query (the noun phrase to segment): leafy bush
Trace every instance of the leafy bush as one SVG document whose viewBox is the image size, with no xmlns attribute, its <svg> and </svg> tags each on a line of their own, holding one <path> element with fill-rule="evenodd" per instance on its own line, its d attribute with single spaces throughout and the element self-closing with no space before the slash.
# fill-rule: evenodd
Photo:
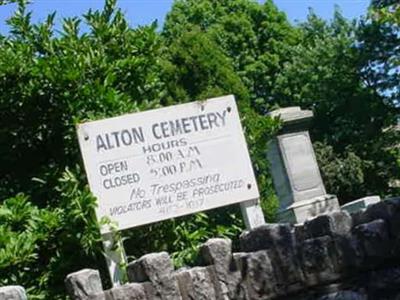
<svg viewBox="0 0 400 300">
<path fill-rule="evenodd" d="M 27 289 L 30 299 L 63 299 L 63 281 L 68 272 L 80 269 L 83 261 L 88 266 L 96 268 L 103 263 L 99 241 L 100 237 L 99 230 L 93 211 L 95 201 L 90 192 L 74 174 L 67 170 L 60 179 L 56 187 L 57 193 L 61 200 L 57 208 L 39 208 L 30 201 L 29 197 L 21 194 L 5 200 L 0 207 L 0 285 L 23 284 Z"/>
<path fill-rule="evenodd" d="M 364 194 L 365 188 L 364 186 L 365 182 L 364 170 L 366 162 L 364 161 L 348 148 L 345 155 L 342 155 L 335 153 L 333 147 L 320 142 L 317 142 L 313 144 L 317 159 L 319 164 L 326 189 L 331 193 L 337 195 L 340 200 L 344 203 L 354 200 L 352 197 L 360 197 L 367 196 Z"/>
<path fill-rule="evenodd" d="M 1 285 L 8 285 L 23 282 L 29 287 L 36 286 L 43 289 L 49 280 L 49 273 L 42 272 L 42 264 L 48 264 L 51 257 L 43 255 L 44 247 L 49 241 L 54 239 L 60 225 L 60 210 L 51 211 L 44 209 L 40 209 L 28 201 L 28 197 L 22 194 L 16 196 L 5 200 L 0 208 L 0 267 L 1 271 L 0 282 Z M 35 295 L 35 290 L 27 290 L 31 295 Z"/>
<path fill-rule="evenodd" d="M 76 18 L 64 20 L 63 30 L 57 37 L 53 33 L 54 15 L 50 15 L 45 23 L 31 26 L 30 17 L 24 5 L 20 5 L 17 12 L 9 21 L 12 35 L 0 41 L 0 91 L 0 138 L 1 144 L 0 153 L 2 166 L 0 176 L 1 188 L 0 197 L 4 198 L 21 190 L 32 192 L 35 196 L 41 193 L 32 184 L 31 177 L 45 178 L 49 184 L 44 193 L 49 192 L 65 166 L 72 166 L 79 161 L 79 156 L 75 132 L 75 124 L 86 119 L 98 118 L 151 108 L 159 104 L 163 89 L 160 80 L 159 49 L 161 45 L 155 31 L 155 25 L 131 30 L 120 11 L 114 11 L 114 2 L 109 0 L 103 12 L 88 12 L 84 17 L 89 27 L 89 33 L 79 34 L 80 20 Z M 42 196 L 43 205 L 53 197 Z"/>
</svg>

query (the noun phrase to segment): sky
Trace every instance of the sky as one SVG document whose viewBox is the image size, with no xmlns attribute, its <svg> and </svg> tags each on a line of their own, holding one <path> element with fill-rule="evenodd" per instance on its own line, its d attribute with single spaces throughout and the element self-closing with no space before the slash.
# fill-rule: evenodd
<svg viewBox="0 0 400 300">
<path fill-rule="evenodd" d="M 332 18 L 334 8 L 337 4 L 346 18 L 356 18 L 366 13 L 370 0 L 274 0 L 275 4 L 286 13 L 288 17 L 293 23 L 305 20 L 310 6 L 320 16 L 326 19 Z M 30 8 L 33 12 L 33 21 L 35 22 L 44 20 L 48 14 L 57 11 L 57 20 L 58 22 L 64 17 L 80 16 L 91 8 L 96 10 L 102 8 L 104 0 L 33 0 Z M 125 13 L 132 27 L 133 26 L 149 24 L 156 19 L 161 26 L 166 15 L 172 6 L 173 0 L 119 0 L 118 5 Z M 12 14 L 15 9 L 15 4 L 0 6 L 0 33 L 4 34 L 8 32 L 5 20 Z"/>
</svg>

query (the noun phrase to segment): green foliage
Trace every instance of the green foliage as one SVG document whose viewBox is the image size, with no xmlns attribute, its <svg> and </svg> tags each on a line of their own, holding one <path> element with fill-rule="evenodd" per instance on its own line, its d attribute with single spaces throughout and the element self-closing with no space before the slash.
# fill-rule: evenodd
<svg viewBox="0 0 400 300">
<path fill-rule="evenodd" d="M 27 289 L 30 299 L 61 299 L 63 292 L 63 281 L 66 274 L 80 268 L 83 260 L 87 266 L 97 267 L 101 255 L 98 241 L 100 237 L 98 225 L 94 220 L 93 210 L 95 201 L 87 187 L 80 183 L 72 172 L 67 170 L 59 180 L 59 184 L 56 188 L 62 200 L 58 208 L 39 208 L 33 204 L 27 196 L 20 194 L 12 198 L 6 199 L 0 207 L 0 285 L 23 284 Z"/>
<path fill-rule="evenodd" d="M 167 82 L 169 104 L 177 100 L 186 101 L 201 100 L 221 95 L 234 94 L 239 101 L 248 99 L 248 92 L 240 78 L 235 72 L 231 61 L 214 41 L 210 38 L 208 34 L 203 33 L 198 27 L 194 27 L 189 31 L 185 32 L 180 36 L 168 45 L 165 62 L 165 82 Z"/>
<path fill-rule="evenodd" d="M 400 156 L 399 149 L 400 131 L 398 126 L 400 118 L 400 36 L 400 5 L 398 1 L 390 0 L 372 0 L 369 12 L 360 24 L 357 32 L 360 42 L 360 51 L 362 54 L 362 64 L 361 75 L 369 86 L 374 89 L 391 109 L 385 119 L 385 128 L 381 143 L 377 145 L 384 149 L 379 157 L 379 160 L 375 158 L 373 163 L 378 166 L 372 170 L 378 169 L 378 175 L 389 179 L 391 188 L 389 192 L 394 195 L 400 192 L 399 180 L 400 176 L 399 158 Z M 374 150 L 379 149 L 376 146 Z"/>
<path fill-rule="evenodd" d="M 27 283 L 28 288 L 34 285 L 40 287 L 44 287 L 49 280 L 48 273 L 43 273 L 41 264 L 46 264 L 50 258 L 43 257 L 43 252 L 48 241 L 54 239 L 56 233 L 59 227 L 60 210 L 49 211 L 44 209 L 40 209 L 28 201 L 28 197 L 21 194 L 19 194 L 13 198 L 6 199 L 0 207 L 0 267 L 1 271 L 0 280 L 1 285 L 17 284 L 19 282 Z M 32 297 L 34 300 L 36 292 L 32 290 Z"/>
<path fill-rule="evenodd" d="M 247 129 L 260 132 L 266 129 L 255 129 L 267 111 L 277 106 L 285 107 L 297 105 L 314 111 L 315 117 L 312 128 L 312 138 L 327 145 L 340 157 L 346 160 L 348 149 L 363 162 L 348 165 L 349 173 L 359 174 L 338 180 L 339 175 L 328 172 L 327 180 L 340 186 L 327 185 L 333 188 L 327 192 L 338 191 L 339 195 L 343 195 L 343 202 L 371 193 L 386 195 L 397 193 L 388 185 L 391 180 L 400 176 L 392 150 L 400 136 L 393 130 L 386 130 L 395 124 L 398 113 L 398 68 L 393 67 L 398 60 L 398 26 L 381 18 L 376 30 L 364 31 L 365 24 L 346 20 L 337 9 L 332 22 L 323 21 L 311 11 L 308 20 L 296 28 L 290 25 L 283 14 L 268 0 L 262 5 L 254 1 L 244 1 L 177 0 L 166 20 L 162 34 L 169 46 L 195 31 L 197 35 L 207 36 L 207 40 L 213 40 L 228 57 L 234 70 L 248 90 L 248 108 L 256 112 Z M 263 198 L 273 195 L 267 167 L 259 150 L 261 146 L 250 148 L 255 165 L 261 165 L 258 179 L 265 193 Z M 258 141 L 267 140 L 273 131 L 274 125 L 270 123 L 266 134 L 257 136 Z M 386 3 L 385 10 L 396 15 L 399 5 Z M 321 165 L 330 165 L 329 159 L 320 157 Z M 377 62 L 387 66 L 378 71 Z M 262 203 L 274 206 L 274 200 Z M 248 142 L 254 141 L 248 131 Z"/>
<path fill-rule="evenodd" d="M 365 189 L 364 185 L 365 183 L 364 173 L 363 171 L 365 162 L 352 151 L 351 148 L 347 148 L 344 154 L 335 153 L 333 147 L 320 142 L 317 142 L 313 144 L 317 159 L 319 164 L 326 189 L 331 193 L 335 194 L 344 202 L 352 201 L 356 197 L 362 197 L 366 195 L 364 193 Z"/>
<path fill-rule="evenodd" d="M 0 198 L 5 198 L 21 190 L 40 193 L 40 191 L 30 191 L 32 177 L 53 178 L 50 187 L 64 168 L 78 161 L 79 157 L 75 133 L 75 124 L 80 121 L 151 108 L 158 104 L 162 95 L 162 84 L 160 80 L 159 52 L 160 44 L 155 29 L 155 25 L 131 30 L 121 12 L 112 12 L 111 1 L 103 12 L 89 12 L 84 17 L 90 28 L 90 33 L 79 34 L 80 19 L 65 19 L 62 31 L 59 36 L 54 36 L 52 26 L 54 15 L 50 16 L 44 24 L 31 25 L 24 7 L 20 6 L 17 12 L 9 21 L 12 35 L 0 42 L 0 90 L 8 92 L 0 94 L 0 161 L 2 165 L 0 173 Z M 53 198 L 43 194 L 43 201 Z"/>
<path fill-rule="evenodd" d="M 0 6 L 3 5 L 14 3 L 20 3 L 22 5 L 26 3 L 28 1 L 24 0 L 0 0 Z"/>
<path fill-rule="evenodd" d="M 399 47 L 400 41 L 400 5 L 398 1 L 374 0 L 371 4 L 369 13 L 362 21 L 358 29 L 358 37 L 361 42 L 360 48 L 363 54 L 363 67 L 362 74 L 364 78 L 368 78 L 368 84 L 381 94 L 388 102 L 393 103 L 399 110 L 400 106 L 400 88 L 399 84 L 400 78 L 400 51 Z"/>
<path fill-rule="evenodd" d="M 162 34 L 167 40 L 167 44 L 173 43 L 174 40 L 191 31 L 194 26 L 203 32 L 207 32 L 208 36 L 219 46 L 232 61 L 234 70 L 248 89 L 252 105 L 259 112 L 265 112 L 271 104 L 270 94 L 280 69 L 290 57 L 289 46 L 297 43 L 298 31 L 289 24 L 284 14 L 278 10 L 272 1 L 267 1 L 262 5 L 255 1 L 243 0 L 232 1 L 226 0 L 221 1 L 203 0 L 180 0 L 175 2 L 171 12 L 167 16 Z"/>
<path fill-rule="evenodd" d="M 315 115 L 312 127 L 312 137 L 316 140 L 331 147 L 338 159 L 343 159 L 342 164 L 349 163 L 345 168 L 353 168 L 346 173 L 352 173 L 356 176 L 341 175 L 340 171 L 325 173 L 325 179 L 333 184 L 328 184 L 328 192 L 332 193 L 336 191 L 342 196 L 341 201 L 346 202 L 366 194 L 374 194 L 389 195 L 393 192 L 389 186 L 390 178 L 398 178 L 400 174 L 395 165 L 395 158 L 390 154 L 390 150 L 396 143 L 397 132 L 388 129 L 396 123 L 396 111 L 392 101 L 387 101 L 386 97 L 378 92 L 377 88 L 368 84 L 369 78 L 363 77 L 364 67 L 369 61 L 365 61 L 363 45 L 356 40 L 357 32 L 357 23 L 344 19 L 340 12 L 336 11 L 333 21 L 329 23 L 319 18 L 311 12 L 307 22 L 300 25 L 302 29 L 302 40 L 300 44 L 292 48 L 292 61 L 286 64 L 279 75 L 273 92 L 274 97 L 281 106 L 299 105 L 304 108 L 312 109 Z M 320 156 L 320 162 L 323 167 L 331 165 L 331 158 Z M 349 151 L 363 161 L 359 163 L 350 163 Z"/>
</svg>

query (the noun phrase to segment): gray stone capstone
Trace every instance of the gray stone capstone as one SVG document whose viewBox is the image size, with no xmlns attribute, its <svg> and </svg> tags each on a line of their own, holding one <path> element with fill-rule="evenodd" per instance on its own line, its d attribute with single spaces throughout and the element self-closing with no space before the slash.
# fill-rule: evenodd
<svg viewBox="0 0 400 300">
<path fill-rule="evenodd" d="M 65 282 L 67 290 L 71 298 L 76 300 L 87 299 L 92 299 L 97 294 L 101 294 L 103 291 L 103 289 L 99 272 L 96 270 L 88 269 L 84 269 L 74 273 L 69 274 L 66 278 Z M 92 298 L 89 297 L 93 296 Z"/>
<path fill-rule="evenodd" d="M 19 286 L 7 286 L 5 287 L 0 287 L 0 300 L 27 300 L 27 296 L 23 287 Z"/>
<path fill-rule="evenodd" d="M 130 282 L 137 282 L 150 281 L 156 291 L 156 296 L 164 300 L 177 300 L 181 299 L 177 281 L 173 273 L 173 266 L 169 255 L 165 251 L 160 253 L 154 253 L 143 256 L 137 260 L 129 264 L 127 268 L 128 278 Z"/>
</svg>

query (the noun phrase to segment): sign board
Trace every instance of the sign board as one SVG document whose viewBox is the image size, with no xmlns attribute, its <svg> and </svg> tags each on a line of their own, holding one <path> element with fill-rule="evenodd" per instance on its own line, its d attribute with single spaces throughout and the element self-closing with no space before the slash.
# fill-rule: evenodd
<svg viewBox="0 0 400 300">
<path fill-rule="evenodd" d="M 80 124 L 78 128 L 79 142 L 90 187 L 98 202 L 96 213 L 99 220 L 103 217 L 107 217 L 118 225 L 119 230 L 159 221 L 227 205 L 260 198 L 242 129 L 234 96 L 226 96 L 205 101 L 184 104 Z M 102 226 L 102 234 L 111 230 L 106 226 Z"/>
</svg>

